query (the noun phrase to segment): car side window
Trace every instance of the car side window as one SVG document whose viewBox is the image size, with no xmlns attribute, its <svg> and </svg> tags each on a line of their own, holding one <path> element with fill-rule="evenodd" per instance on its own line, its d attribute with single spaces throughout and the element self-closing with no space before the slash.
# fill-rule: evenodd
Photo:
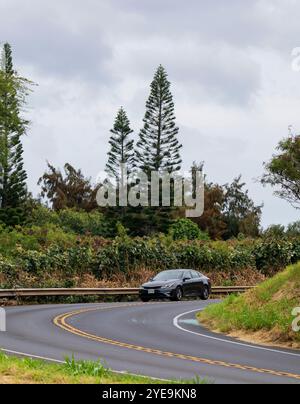
<svg viewBox="0 0 300 404">
<path fill-rule="evenodd" d="M 186 271 L 184 274 L 184 278 L 188 279 L 192 279 L 192 275 L 190 271 Z"/>
<path fill-rule="evenodd" d="M 196 279 L 200 277 L 198 272 L 194 271 L 192 271 L 192 278 Z"/>
</svg>

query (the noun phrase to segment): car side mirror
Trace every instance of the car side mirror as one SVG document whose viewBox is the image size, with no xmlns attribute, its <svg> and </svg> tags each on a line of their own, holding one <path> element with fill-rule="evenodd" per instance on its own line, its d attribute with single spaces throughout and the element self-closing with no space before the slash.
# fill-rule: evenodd
<svg viewBox="0 0 300 404">
<path fill-rule="evenodd" d="M 190 278 L 184 278 L 183 281 L 184 282 L 190 281 L 192 279 Z"/>
</svg>

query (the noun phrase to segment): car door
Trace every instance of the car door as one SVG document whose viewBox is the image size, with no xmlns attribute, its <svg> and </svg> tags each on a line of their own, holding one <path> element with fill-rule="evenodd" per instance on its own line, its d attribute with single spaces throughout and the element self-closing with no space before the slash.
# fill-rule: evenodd
<svg viewBox="0 0 300 404">
<path fill-rule="evenodd" d="M 185 271 L 183 275 L 183 280 L 184 280 L 183 284 L 183 288 L 184 294 L 185 296 L 189 296 L 193 295 L 193 280 L 192 275 L 190 271 Z"/>
<path fill-rule="evenodd" d="M 201 294 L 203 286 L 202 278 L 200 274 L 196 271 L 191 271 L 193 280 L 193 287 L 192 285 L 193 293 L 194 295 L 198 296 Z"/>
</svg>

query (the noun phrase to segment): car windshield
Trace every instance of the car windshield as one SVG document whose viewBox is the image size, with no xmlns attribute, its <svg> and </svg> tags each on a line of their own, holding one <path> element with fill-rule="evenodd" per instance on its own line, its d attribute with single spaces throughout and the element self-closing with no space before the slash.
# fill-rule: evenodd
<svg viewBox="0 0 300 404">
<path fill-rule="evenodd" d="M 185 271 L 179 271 L 175 270 L 173 271 L 166 271 L 159 274 L 154 278 L 154 281 L 166 281 L 171 280 L 182 279 L 184 272 Z"/>
</svg>

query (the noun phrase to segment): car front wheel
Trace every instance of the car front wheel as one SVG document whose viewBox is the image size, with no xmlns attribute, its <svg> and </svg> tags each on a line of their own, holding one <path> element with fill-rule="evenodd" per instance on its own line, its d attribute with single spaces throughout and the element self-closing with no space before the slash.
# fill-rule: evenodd
<svg viewBox="0 0 300 404">
<path fill-rule="evenodd" d="M 171 298 L 172 301 L 181 301 L 183 297 L 183 292 L 181 287 L 177 287 L 173 294 L 173 296 Z"/>
</svg>

